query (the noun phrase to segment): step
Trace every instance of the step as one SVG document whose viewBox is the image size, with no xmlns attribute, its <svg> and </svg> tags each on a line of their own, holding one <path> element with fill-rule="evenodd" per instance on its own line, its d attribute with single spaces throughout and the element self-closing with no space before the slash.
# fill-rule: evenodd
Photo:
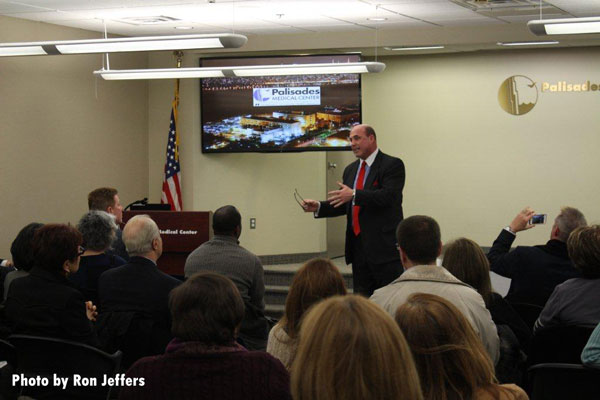
<svg viewBox="0 0 600 400">
<path fill-rule="evenodd" d="M 285 286 L 269 285 L 265 285 L 265 293 L 264 298 L 265 304 L 270 305 L 285 305 L 286 298 L 289 291 L 289 287 Z M 353 293 L 353 288 L 347 288 L 348 295 Z"/>
<path fill-rule="evenodd" d="M 264 271 L 264 279 L 265 285 L 274 286 L 290 286 L 296 271 L 288 269 L 278 269 L 277 266 L 265 266 Z M 342 276 L 344 279 L 347 288 L 353 288 L 352 276 L 351 272 L 343 272 Z"/>
<path fill-rule="evenodd" d="M 285 303 L 289 288 L 288 286 L 266 285 L 265 288 L 265 293 L 264 298 L 265 304 L 284 305 Z"/>
<path fill-rule="evenodd" d="M 285 310 L 285 306 L 283 305 L 279 305 L 267 304 L 265 307 L 265 315 L 270 317 L 278 321 L 283 315 Z"/>
</svg>

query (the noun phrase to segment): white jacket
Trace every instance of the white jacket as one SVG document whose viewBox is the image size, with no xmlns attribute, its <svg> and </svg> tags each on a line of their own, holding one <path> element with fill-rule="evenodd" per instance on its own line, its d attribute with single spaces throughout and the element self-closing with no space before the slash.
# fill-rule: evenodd
<svg viewBox="0 0 600 400">
<path fill-rule="evenodd" d="M 481 339 L 494 364 L 499 360 L 499 339 L 496 327 L 490 315 L 480 294 L 468 285 L 459 280 L 443 267 L 432 265 L 419 265 L 407 269 L 401 276 L 391 283 L 375 291 L 370 299 L 385 309 L 392 317 L 400 305 L 404 304 L 409 296 L 415 293 L 425 293 L 437 295 L 444 298 L 452 303 L 462 312 Z"/>
</svg>

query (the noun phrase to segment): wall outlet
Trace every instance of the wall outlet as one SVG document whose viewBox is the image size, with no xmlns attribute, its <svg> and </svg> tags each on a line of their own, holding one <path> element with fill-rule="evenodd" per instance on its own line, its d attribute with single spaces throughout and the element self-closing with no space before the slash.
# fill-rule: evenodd
<svg viewBox="0 0 600 400">
<path fill-rule="evenodd" d="M 256 229 L 256 218 L 250 218 L 250 229 Z"/>
</svg>

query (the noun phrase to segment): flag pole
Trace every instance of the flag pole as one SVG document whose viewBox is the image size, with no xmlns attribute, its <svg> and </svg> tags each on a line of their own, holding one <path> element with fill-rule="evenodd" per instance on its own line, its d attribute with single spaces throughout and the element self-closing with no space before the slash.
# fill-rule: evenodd
<svg viewBox="0 0 600 400">
<path fill-rule="evenodd" d="M 178 114 L 179 96 L 179 78 L 175 83 L 175 92 L 171 109 L 171 118 L 167 143 L 166 160 L 164 170 L 165 175 L 163 181 L 161 200 L 161 204 L 169 204 L 172 211 L 182 211 L 183 207 L 182 202 L 180 175 L 179 144 Z M 177 67 L 181 68 L 183 53 L 182 51 L 174 51 L 174 55 L 177 61 Z"/>
<path fill-rule="evenodd" d="M 175 154 L 178 160 L 179 158 L 179 134 L 178 113 L 179 99 L 180 79 L 178 78 L 175 83 L 175 93 L 174 98 L 173 109 L 175 121 L 176 133 L 175 131 L 176 141 L 177 145 L 175 149 Z M 176 58 L 176 67 L 181 69 L 183 56 L 184 54 L 182 50 L 178 50 L 173 52 L 173 53 Z"/>
</svg>

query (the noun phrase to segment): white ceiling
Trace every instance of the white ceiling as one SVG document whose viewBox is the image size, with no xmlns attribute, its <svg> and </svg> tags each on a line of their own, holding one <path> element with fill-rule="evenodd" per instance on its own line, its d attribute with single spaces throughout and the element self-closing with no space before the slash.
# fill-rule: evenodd
<svg viewBox="0 0 600 400">
<path fill-rule="evenodd" d="M 234 0 L 28 0 L 18 1 L 0 0 L 0 15 L 31 20 L 100 32 L 104 32 L 104 24 L 109 34 L 129 36 L 170 35 L 196 33 L 233 32 L 248 35 L 248 50 L 277 50 L 277 45 L 270 49 L 263 45 L 252 45 L 253 40 L 266 44 L 264 37 L 274 38 L 293 33 L 299 37 L 318 37 L 322 47 L 349 48 L 381 47 L 403 45 L 446 44 L 455 51 L 467 51 L 492 48 L 496 41 L 544 40 L 530 33 L 525 26 L 528 20 L 539 18 L 539 0 Z M 600 0 L 551 0 L 543 2 L 543 18 L 600 16 Z M 559 39 L 562 46 L 600 45 L 600 34 Z M 311 45 L 300 40 L 296 46 L 292 42 L 287 44 L 289 49 L 318 48 L 319 44 Z M 151 24 L 139 22 L 159 17 L 168 21 Z M 190 30 L 174 29 L 182 26 L 194 28 Z M 376 22 L 371 18 L 385 18 Z"/>
</svg>

